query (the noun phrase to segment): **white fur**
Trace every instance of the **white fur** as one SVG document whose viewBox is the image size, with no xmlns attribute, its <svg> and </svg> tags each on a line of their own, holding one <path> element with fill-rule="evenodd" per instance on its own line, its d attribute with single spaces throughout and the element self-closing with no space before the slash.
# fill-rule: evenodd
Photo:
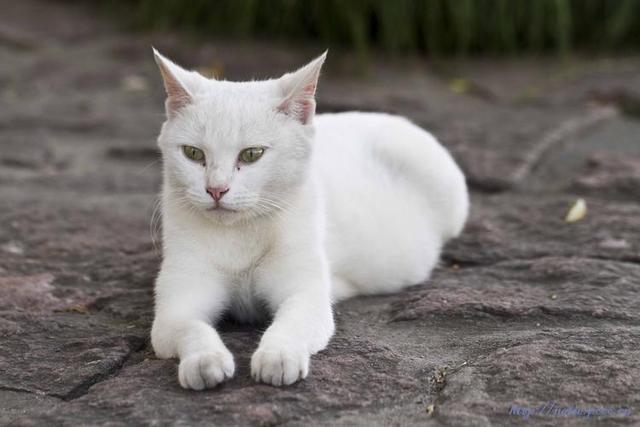
<svg viewBox="0 0 640 427">
<path fill-rule="evenodd" d="M 210 80 L 182 69 L 155 52 L 168 90 L 167 119 L 158 138 L 164 164 L 162 203 L 164 259 L 156 284 L 156 314 L 152 330 L 152 344 L 159 358 L 180 357 L 179 380 L 182 387 L 196 389 L 215 386 L 234 374 L 234 361 L 213 325 L 226 310 L 242 321 L 255 321 L 273 313 L 273 319 L 251 360 L 251 375 L 257 380 L 276 385 L 290 384 L 307 376 L 310 356 L 324 348 L 335 330 L 331 302 L 355 295 L 390 292 L 427 280 L 445 241 L 460 234 L 467 216 L 468 196 L 463 174 L 446 150 L 428 133 L 403 118 L 388 115 L 356 112 L 313 116 L 315 87 L 324 55 L 294 73 L 275 80 L 239 83 Z M 238 164 L 238 152 L 249 146 L 268 146 L 262 158 L 253 164 Z M 222 185 L 231 188 L 222 199 L 223 206 L 236 212 L 209 210 L 215 204 L 204 188 Z M 205 166 L 187 159 L 180 149 L 183 145 L 200 147 L 206 154 Z M 171 98 L 177 87 L 184 88 L 178 100 Z"/>
</svg>

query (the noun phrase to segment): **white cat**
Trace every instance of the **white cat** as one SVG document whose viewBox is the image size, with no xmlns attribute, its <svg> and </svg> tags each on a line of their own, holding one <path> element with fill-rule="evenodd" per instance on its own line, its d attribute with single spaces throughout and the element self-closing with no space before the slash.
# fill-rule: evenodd
<svg viewBox="0 0 640 427">
<path fill-rule="evenodd" d="M 273 313 L 273 318 L 250 362 L 253 379 L 275 385 L 290 384 L 308 375 L 310 356 L 324 348 L 335 330 L 331 303 L 355 295 L 392 292 L 425 281 L 436 263 L 443 243 L 461 232 L 468 213 L 468 195 L 464 176 L 448 152 L 428 133 L 403 118 L 389 115 L 355 112 L 314 116 L 316 84 L 326 53 L 295 72 L 274 80 L 243 82 L 214 81 L 176 65 L 153 50 L 167 90 L 166 119 L 158 139 L 164 162 L 162 204 L 164 258 L 156 284 L 155 318 L 151 334 L 153 347 L 160 358 L 179 357 L 179 382 L 183 387 L 197 390 L 217 385 L 234 374 L 234 360 L 213 325 L 224 311 L 243 321 L 253 321 Z"/>
</svg>

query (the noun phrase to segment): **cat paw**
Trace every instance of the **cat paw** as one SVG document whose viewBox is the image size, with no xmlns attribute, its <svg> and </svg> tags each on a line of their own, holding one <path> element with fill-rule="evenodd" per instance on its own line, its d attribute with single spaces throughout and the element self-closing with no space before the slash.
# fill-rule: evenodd
<svg viewBox="0 0 640 427">
<path fill-rule="evenodd" d="M 179 364 L 179 382 L 182 387 L 188 389 L 201 390 L 205 388 L 212 388 L 233 376 L 235 367 L 233 356 L 228 352 L 212 352 L 192 354 L 181 360 Z"/>
<path fill-rule="evenodd" d="M 251 362 L 251 375 L 255 381 L 262 382 L 276 386 L 289 385 L 308 376 L 310 356 L 308 351 L 302 349 L 288 348 L 285 346 L 260 346 L 257 351 L 253 354 Z"/>
</svg>

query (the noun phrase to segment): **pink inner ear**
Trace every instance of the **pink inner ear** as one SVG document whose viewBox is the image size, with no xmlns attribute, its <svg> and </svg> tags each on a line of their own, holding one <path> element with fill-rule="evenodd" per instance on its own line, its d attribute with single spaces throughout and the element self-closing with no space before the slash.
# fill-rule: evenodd
<svg viewBox="0 0 640 427">
<path fill-rule="evenodd" d="M 299 120 L 304 124 L 307 124 L 315 111 L 315 102 L 312 98 L 308 100 L 302 101 Z"/>
<path fill-rule="evenodd" d="M 168 114 L 172 117 L 181 109 L 190 103 L 190 97 L 187 95 L 181 95 L 175 94 L 177 95 L 168 95 L 165 105 Z"/>
<path fill-rule="evenodd" d="M 314 98 L 316 86 L 315 82 L 310 84 L 306 85 L 295 92 L 289 97 L 279 106 L 278 110 L 293 117 L 303 124 L 308 124 L 315 111 L 316 104 Z"/>
<path fill-rule="evenodd" d="M 302 93 L 306 93 L 310 96 L 314 96 L 316 87 L 315 83 L 311 83 L 309 84 L 304 86 L 301 90 Z"/>
<path fill-rule="evenodd" d="M 162 65 L 160 67 L 167 95 L 165 106 L 168 117 L 174 117 L 180 109 L 191 103 L 191 98 L 189 94 L 168 70 Z"/>
</svg>

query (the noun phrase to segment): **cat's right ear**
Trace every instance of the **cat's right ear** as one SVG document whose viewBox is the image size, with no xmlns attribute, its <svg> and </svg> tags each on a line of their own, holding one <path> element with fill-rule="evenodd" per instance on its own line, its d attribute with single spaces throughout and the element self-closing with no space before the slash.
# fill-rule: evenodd
<svg viewBox="0 0 640 427">
<path fill-rule="evenodd" d="M 184 107 L 192 103 L 193 97 L 179 77 L 188 72 L 171 61 L 162 55 L 153 47 L 154 59 L 159 68 L 164 84 L 167 96 L 165 104 L 166 113 L 168 118 L 173 118 Z"/>
</svg>

